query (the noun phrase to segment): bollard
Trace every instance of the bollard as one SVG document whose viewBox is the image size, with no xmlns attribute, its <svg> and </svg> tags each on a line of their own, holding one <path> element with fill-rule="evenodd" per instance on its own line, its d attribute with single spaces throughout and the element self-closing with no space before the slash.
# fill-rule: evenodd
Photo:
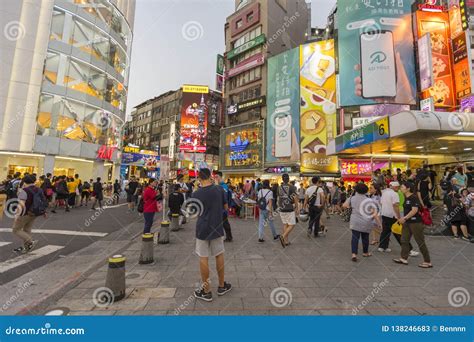
<svg viewBox="0 0 474 342">
<path fill-rule="evenodd" d="M 180 229 L 179 218 L 179 214 L 172 214 L 171 223 L 171 231 L 178 231 Z"/>
<path fill-rule="evenodd" d="M 142 234 L 142 247 L 140 256 L 139 260 L 139 264 L 150 264 L 154 262 L 154 253 L 153 248 L 154 234 L 152 233 Z"/>
<path fill-rule="evenodd" d="M 161 244 L 168 244 L 169 242 L 170 224 L 171 223 L 167 221 L 163 221 L 162 223 L 161 221 L 161 228 L 159 234 L 159 238 L 158 243 Z"/>
<path fill-rule="evenodd" d="M 125 297 L 125 291 L 126 287 L 125 282 L 125 262 L 126 258 L 121 255 L 115 255 L 108 259 L 108 269 L 106 279 L 105 287 L 110 289 L 113 293 L 114 297 L 114 301 L 119 301 Z"/>
</svg>

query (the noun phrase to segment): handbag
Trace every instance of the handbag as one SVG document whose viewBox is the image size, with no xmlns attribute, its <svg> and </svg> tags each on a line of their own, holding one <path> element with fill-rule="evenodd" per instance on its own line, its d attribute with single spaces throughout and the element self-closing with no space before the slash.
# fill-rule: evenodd
<svg viewBox="0 0 474 342">
<path fill-rule="evenodd" d="M 392 233 L 400 235 L 402 234 L 402 226 L 398 221 L 394 223 L 391 227 L 391 229 Z"/>
<path fill-rule="evenodd" d="M 421 216 L 423 224 L 428 225 L 426 226 L 430 226 L 433 224 L 433 220 L 432 219 L 431 214 L 428 208 L 424 207 L 423 207 L 421 211 Z"/>
</svg>

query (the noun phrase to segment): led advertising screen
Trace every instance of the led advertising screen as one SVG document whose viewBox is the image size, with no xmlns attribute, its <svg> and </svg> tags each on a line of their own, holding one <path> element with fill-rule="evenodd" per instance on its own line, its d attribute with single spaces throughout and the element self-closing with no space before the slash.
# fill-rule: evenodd
<svg viewBox="0 0 474 342">
<path fill-rule="evenodd" d="M 333 139 L 336 135 L 337 126 L 336 113 L 336 77 L 334 39 L 302 45 L 300 49 L 300 114 L 301 136 L 300 140 L 301 150 L 301 173 L 336 173 L 338 169 L 338 162 L 336 156 L 326 156 L 326 147 L 329 139 Z"/>
<path fill-rule="evenodd" d="M 266 123 L 266 147 L 265 162 L 272 163 L 298 162 L 300 155 L 300 130 L 299 103 L 300 98 L 299 94 L 300 90 L 299 86 L 299 47 L 269 58 L 268 63 L 267 109 L 268 113 Z"/>
<path fill-rule="evenodd" d="M 222 130 L 221 139 L 221 167 L 223 170 L 250 169 L 261 167 L 262 163 L 262 134 L 263 124 L 261 120 L 256 123 L 240 125 Z"/>
<path fill-rule="evenodd" d="M 380 1 L 370 0 L 338 0 L 337 18 L 339 29 L 338 43 L 339 73 L 339 105 L 344 106 L 366 105 L 378 103 L 411 104 L 416 104 L 416 81 L 411 8 L 414 0 Z"/>
<path fill-rule="evenodd" d="M 207 121 L 208 111 L 207 104 L 208 94 L 203 92 L 201 93 L 183 92 L 182 99 L 181 121 L 180 134 L 180 143 L 179 147 L 180 151 L 189 152 L 199 152 L 203 153 L 206 152 Z"/>
</svg>

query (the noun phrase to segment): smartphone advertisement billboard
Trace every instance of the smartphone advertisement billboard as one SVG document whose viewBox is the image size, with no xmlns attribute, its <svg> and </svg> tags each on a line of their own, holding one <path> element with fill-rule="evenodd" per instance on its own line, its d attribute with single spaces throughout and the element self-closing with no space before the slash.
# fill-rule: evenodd
<svg viewBox="0 0 474 342">
<path fill-rule="evenodd" d="M 192 92 L 183 92 L 182 99 L 181 121 L 180 132 L 180 143 L 179 147 L 180 151 L 189 152 L 198 152 L 202 153 L 206 152 L 207 121 L 208 111 L 207 104 L 208 94 L 203 92 L 198 93 Z"/>
<path fill-rule="evenodd" d="M 339 102 L 341 106 L 350 106 L 382 103 L 405 104 L 416 104 L 416 81 L 411 11 L 413 0 L 381 1 L 355 0 L 338 0 L 338 14 L 339 36 L 338 45 L 339 67 Z"/>
<path fill-rule="evenodd" d="M 334 139 L 336 135 L 336 77 L 334 40 L 328 40 L 300 46 L 300 114 L 301 136 L 300 144 L 301 150 L 301 172 L 315 174 L 329 174 L 338 172 L 338 162 L 336 157 L 326 155 L 326 147 L 329 139 Z"/>
<path fill-rule="evenodd" d="M 299 71 L 299 47 L 269 58 L 268 63 L 267 109 L 268 113 L 266 123 L 266 148 L 265 161 L 268 163 L 295 163 L 299 161 L 300 153 L 300 131 L 299 102 L 300 98 Z"/>
</svg>

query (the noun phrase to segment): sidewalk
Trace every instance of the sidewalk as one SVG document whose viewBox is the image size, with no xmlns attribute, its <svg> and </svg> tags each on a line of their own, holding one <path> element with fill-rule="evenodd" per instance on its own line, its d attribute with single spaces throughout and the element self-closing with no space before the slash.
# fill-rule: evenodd
<svg viewBox="0 0 474 342">
<path fill-rule="evenodd" d="M 393 237 L 390 244 L 392 253 L 378 253 L 375 246 L 370 247 L 374 255 L 355 263 L 350 260 L 350 243 L 351 235 L 347 224 L 336 215 L 329 220 L 324 219 L 329 231 L 326 237 L 308 239 L 306 232 L 306 223 L 299 223 L 290 237 L 291 245 L 284 250 L 278 241 L 274 242 L 266 228 L 267 239 L 262 245 L 257 242 L 257 222 L 252 220 L 230 219 L 235 242 L 226 243 L 226 280 L 234 285 L 232 291 L 222 297 L 218 297 L 216 292 L 217 282 L 214 259 L 211 263 L 211 284 L 214 300 L 209 303 L 196 300 L 193 296 L 193 291 L 199 284 L 198 258 L 194 253 L 194 220 L 186 224 L 184 230 L 171 232 L 169 245 L 155 245 L 155 265 L 138 265 L 142 240 L 137 240 L 123 253 L 126 257 L 126 281 L 127 291 L 126 298 L 107 307 L 96 307 L 92 299 L 94 290 L 105 285 L 107 265 L 103 266 L 56 302 L 50 304 L 49 309 L 60 307 L 70 310 L 69 315 L 315 315 L 465 315 L 474 313 L 474 306 L 469 293 L 474 287 L 474 278 L 472 274 L 473 244 L 440 236 L 426 237 L 434 268 L 422 269 L 416 266 L 422 261 L 421 256 L 411 259 L 408 266 L 395 264 L 392 259 L 399 256 L 400 248 Z M 276 217 L 277 230 L 281 228 L 281 221 Z"/>
</svg>

